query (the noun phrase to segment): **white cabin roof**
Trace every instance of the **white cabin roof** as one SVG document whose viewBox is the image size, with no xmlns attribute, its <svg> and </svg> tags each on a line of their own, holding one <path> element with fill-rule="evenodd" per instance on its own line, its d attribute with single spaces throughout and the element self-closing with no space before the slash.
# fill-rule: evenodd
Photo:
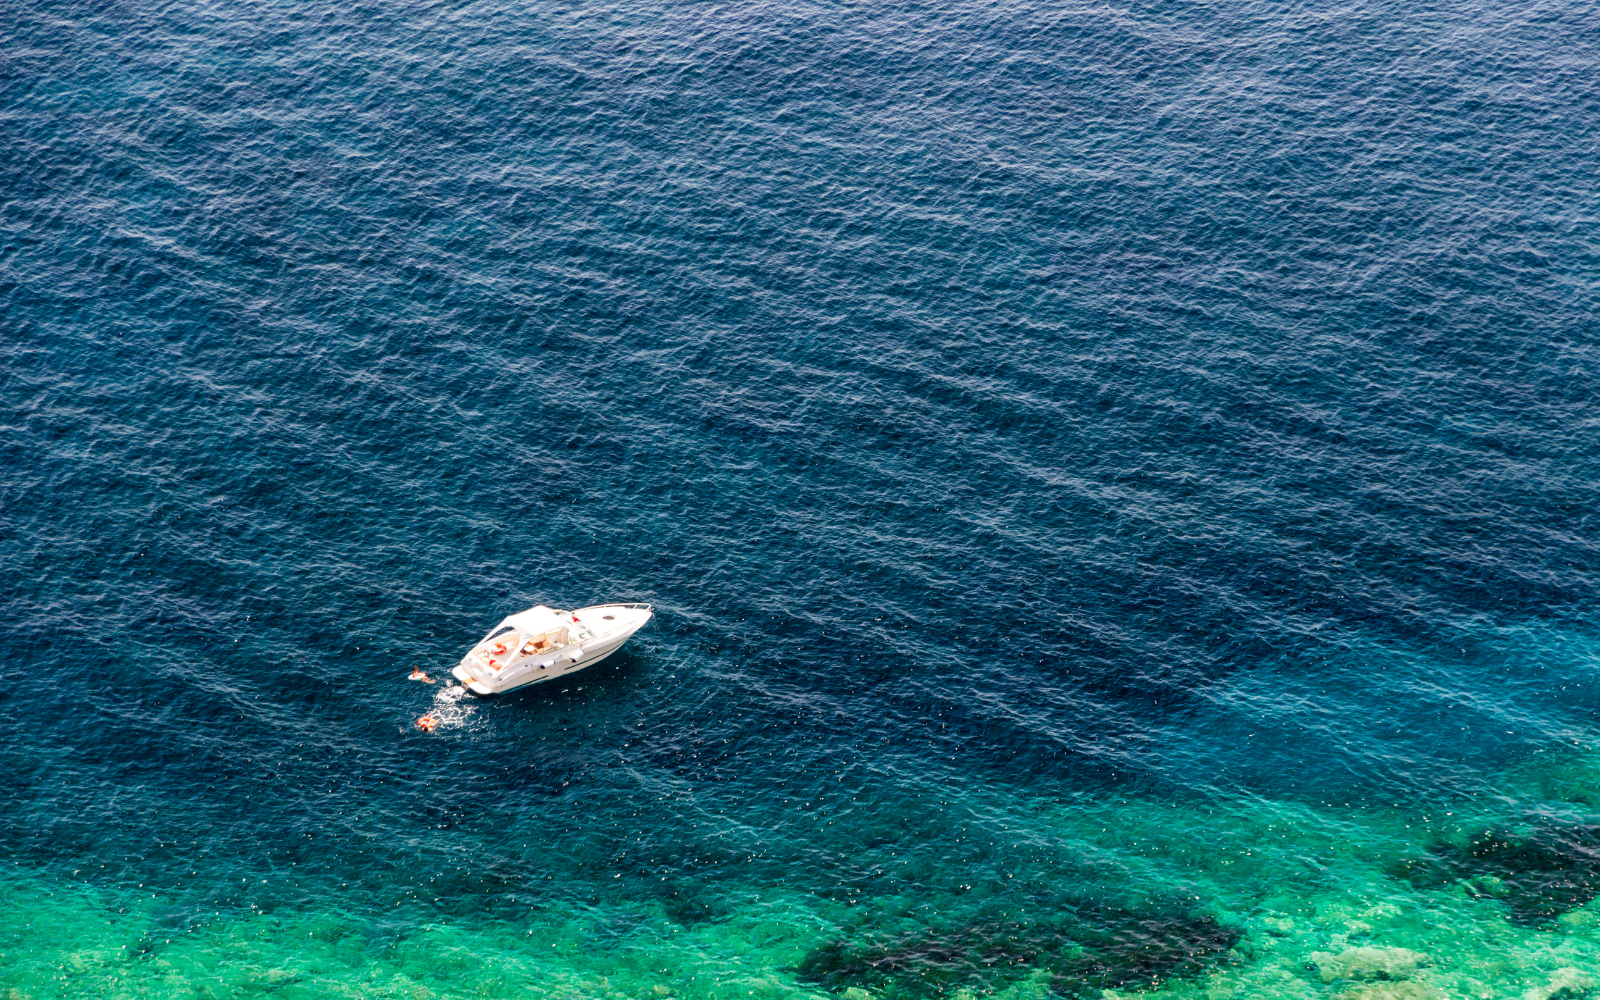
<svg viewBox="0 0 1600 1000">
<path fill-rule="evenodd" d="M 509 627 L 515 628 L 525 634 L 534 634 L 552 630 L 565 624 L 564 620 L 552 609 L 546 606 L 540 605 L 525 611 L 508 616 L 496 627 L 496 631 Z"/>
</svg>

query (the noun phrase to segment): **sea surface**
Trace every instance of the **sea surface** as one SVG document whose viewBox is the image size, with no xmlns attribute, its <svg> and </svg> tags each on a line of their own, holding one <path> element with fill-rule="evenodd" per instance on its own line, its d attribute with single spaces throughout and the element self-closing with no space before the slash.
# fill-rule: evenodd
<svg viewBox="0 0 1600 1000">
<path fill-rule="evenodd" d="M 1600 984 L 1600 8 L 1574 1 L 638 2 L 13 2 L 0 24 L 0 997 L 664 1000 L 1119 1000 L 1581 1000 Z M 657 618 L 607 663 L 569 678 L 493 699 L 406 679 L 415 665 L 438 679 L 507 612 L 649 601 Z"/>
</svg>

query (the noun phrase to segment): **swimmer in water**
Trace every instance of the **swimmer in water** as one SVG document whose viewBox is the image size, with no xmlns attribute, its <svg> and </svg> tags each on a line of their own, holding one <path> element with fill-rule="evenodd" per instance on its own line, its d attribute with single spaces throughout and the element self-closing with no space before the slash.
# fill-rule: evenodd
<svg viewBox="0 0 1600 1000">
<path fill-rule="evenodd" d="M 438 719 L 431 713 L 421 716 L 417 721 L 417 726 L 424 731 L 430 732 L 434 730 L 438 724 Z"/>
<path fill-rule="evenodd" d="M 419 681 L 430 684 L 436 682 L 430 677 L 418 666 L 414 666 L 412 672 L 409 676 L 408 680 Z"/>
</svg>

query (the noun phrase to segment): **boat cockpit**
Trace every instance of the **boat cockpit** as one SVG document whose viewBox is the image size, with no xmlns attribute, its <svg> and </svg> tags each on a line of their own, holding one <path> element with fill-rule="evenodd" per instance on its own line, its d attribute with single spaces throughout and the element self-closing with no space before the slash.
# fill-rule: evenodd
<svg viewBox="0 0 1600 1000">
<path fill-rule="evenodd" d="M 507 618 L 469 653 L 469 658 L 475 658 L 491 671 L 500 671 L 529 659 L 538 661 L 535 665 L 545 667 L 553 666 L 555 655 L 565 648 L 595 637 L 595 631 L 571 612 L 541 606 Z"/>
</svg>

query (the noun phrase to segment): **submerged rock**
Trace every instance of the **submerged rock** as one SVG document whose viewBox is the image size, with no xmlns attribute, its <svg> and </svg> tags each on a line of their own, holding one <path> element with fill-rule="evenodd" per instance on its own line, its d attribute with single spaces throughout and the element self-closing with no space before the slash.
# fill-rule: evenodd
<svg viewBox="0 0 1600 1000">
<path fill-rule="evenodd" d="M 1192 913 L 1141 913 L 1102 907 L 1081 911 L 1064 920 L 975 924 L 914 933 L 889 940 L 834 941 L 810 952 L 796 968 L 800 979 L 839 991 L 859 987 L 887 1000 L 952 996 L 962 990 L 993 992 L 1043 969 L 1055 994 L 1098 997 L 1105 990 L 1126 986 L 1146 989 L 1168 979 L 1198 975 L 1215 965 L 1237 942 L 1241 932 L 1221 925 L 1209 916 Z"/>
<path fill-rule="evenodd" d="M 1380 979 L 1394 980 L 1408 978 L 1429 961 L 1428 955 L 1403 948 L 1381 947 L 1352 947 L 1334 955 L 1322 952 L 1313 952 L 1311 958 L 1318 967 L 1323 982 L 1330 982 L 1340 979 L 1371 980 Z"/>
<path fill-rule="evenodd" d="M 1527 990 L 1523 995 L 1523 1000 L 1578 1000 L 1588 996 L 1595 988 L 1596 984 L 1594 980 L 1573 967 L 1566 967 L 1556 971 L 1544 985 Z"/>
<path fill-rule="evenodd" d="M 1441 995 L 1436 990 L 1419 983 L 1408 981 L 1382 983 L 1360 987 L 1338 994 L 1335 1000 L 1439 1000 Z"/>
</svg>

